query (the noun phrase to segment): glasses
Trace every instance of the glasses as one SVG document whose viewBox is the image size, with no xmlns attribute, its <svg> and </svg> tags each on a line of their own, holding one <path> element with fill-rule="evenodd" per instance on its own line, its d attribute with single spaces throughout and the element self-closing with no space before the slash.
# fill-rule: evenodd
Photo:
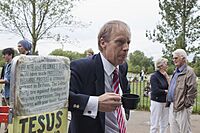
<svg viewBox="0 0 200 133">
<path fill-rule="evenodd" d="M 177 60 L 179 58 L 177 57 L 173 57 L 173 60 Z"/>
</svg>

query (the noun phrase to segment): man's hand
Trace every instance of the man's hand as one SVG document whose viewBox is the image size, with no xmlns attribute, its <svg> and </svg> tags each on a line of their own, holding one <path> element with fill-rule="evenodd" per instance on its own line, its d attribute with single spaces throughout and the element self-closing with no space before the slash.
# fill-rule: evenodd
<svg viewBox="0 0 200 133">
<path fill-rule="evenodd" d="M 4 79 L 0 79 L 0 84 L 5 84 L 5 80 Z"/>
<path fill-rule="evenodd" d="M 121 96 L 119 94 L 113 93 L 106 93 L 104 94 L 100 96 L 99 95 L 98 104 L 98 110 L 102 112 L 110 112 L 116 110 L 117 107 L 121 106 L 122 102 L 121 104 Z"/>
</svg>

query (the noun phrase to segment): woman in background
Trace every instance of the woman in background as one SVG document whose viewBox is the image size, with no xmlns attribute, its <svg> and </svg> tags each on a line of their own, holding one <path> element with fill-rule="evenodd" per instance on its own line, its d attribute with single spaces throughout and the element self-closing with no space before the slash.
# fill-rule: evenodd
<svg viewBox="0 0 200 133">
<path fill-rule="evenodd" d="M 150 109 L 151 113 L 150 117 L 151 123 L 150 129 L 150 133 L 159 133 L 159 129 L 160 131 L 160 133 L 166 133 L 167 131 L 168 123 L 169 111 L 167 107 L 165 107 L 166 103 L 166 98 L 168 90 L 169 82 L 169 77 L 166 71 L 168 66 L 167 64 L 168 60 L 164 58 L 160 58 L 156 61 L 155 66 L 156 70 L 152 75 L 150 78 L 151 90 L 151 102 Z"/>
</svg>

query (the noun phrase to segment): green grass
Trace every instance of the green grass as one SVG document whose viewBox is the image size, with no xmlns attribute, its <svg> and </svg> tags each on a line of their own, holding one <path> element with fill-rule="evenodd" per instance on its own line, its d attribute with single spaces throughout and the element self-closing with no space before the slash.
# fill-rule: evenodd
<svg viewBox="0 0 200 133">
<path fill-rule="evenodd" d="M 147 82 L 145 81 L 143 82 L 131 82 L 130 86 L 131 92 L 131 93 L 136 94 L 138 94 L 140 97 L 140 101 L 138 105 L 138 108 L 136 109 L 141 110 L 149 110 L 150 105 L 150 101 L 149 97 L 146 97 L 142 94 L 144 94 L 145 86 L 146 88 Z"/>
</svg>

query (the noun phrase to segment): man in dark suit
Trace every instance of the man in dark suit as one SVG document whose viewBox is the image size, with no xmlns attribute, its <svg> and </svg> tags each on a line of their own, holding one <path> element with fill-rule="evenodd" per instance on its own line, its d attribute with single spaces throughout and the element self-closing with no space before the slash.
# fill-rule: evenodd
<svg viewBox="0 0 200 133">
<path fill-rule="evenodd" d="M 124 109 L 121 104 L 121 95 L 124 93 L 129 93 L 128 82 L 126 76 L 128 68 L 127 63 L 125 62 L 128 52 L 131 35 L 129 27 L 123 21 L 114 20 L 106 23 L 101 29 L 98 36 L 98 46 L 101 53 L 83 59 L 72 61 L 70 65 L 71 73 L 70 83 L 69 106 L 69 111 L 71 111 L 71 120 L 69 128 L 69 133 L 126 133 L 126 128 L 125 126 L 126 122 L 125 118 L 128 119 L 129 115 L 129 110 Z M 118 74 L 119 78 L 119 94 L 116 94 L 113 89 L 113 71 L 116 70 Z M 118 121 L 118 111 L 115 109 L 121 109 L 122 115 L 122 119 L 124 127 L 122 128 Z"/>
</svg>

